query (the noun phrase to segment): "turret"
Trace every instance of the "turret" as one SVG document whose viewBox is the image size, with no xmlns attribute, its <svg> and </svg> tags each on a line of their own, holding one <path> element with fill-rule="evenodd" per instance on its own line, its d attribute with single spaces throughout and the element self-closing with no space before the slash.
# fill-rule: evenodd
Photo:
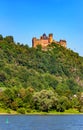
<svg viewBox="0 0 83 130">
<path fill-rule="evenodd" d="M 32 40 L 32 47 L 35 47 L 36 38 L 35 36 Z"/>
<path fill-rule="evenodd" d="M 53 39 L 53 34 L 49 34 L 49 40 L 48 38 L 49 43 L 52 43 Z"/>
</svg>

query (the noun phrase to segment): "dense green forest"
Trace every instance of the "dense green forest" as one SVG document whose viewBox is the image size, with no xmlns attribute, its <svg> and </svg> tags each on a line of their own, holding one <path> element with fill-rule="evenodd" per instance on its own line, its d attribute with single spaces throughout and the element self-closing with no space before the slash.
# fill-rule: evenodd
<svg viewBox="0 0 83 130">
<path fill-rule="evenodd" d="M 77 109 L 81 112 L 83 112 L 83 82 L 83 57 L 79 56 L 79 54 L 71 50 L 58 45 L 54 43 L 53 43 L 47 47 L 48 48 L 44 50 L 43 51 L 41 46 L 37 46 L 37 48 L 31 48 L 27 45 L 19 43 L 15 43 L 14 40 L 13 36 L 8 36 L 4 37 L 0 34 L 0 108 L 3 108 L 9 111 L 12 110 L 18 111 L 20 113 L 32 112 L 30 111 L 32 110 L 48 112 L 53 110 L 56 111 L 62 112 L 71 108 L 73 108 Z"/>
</svg>

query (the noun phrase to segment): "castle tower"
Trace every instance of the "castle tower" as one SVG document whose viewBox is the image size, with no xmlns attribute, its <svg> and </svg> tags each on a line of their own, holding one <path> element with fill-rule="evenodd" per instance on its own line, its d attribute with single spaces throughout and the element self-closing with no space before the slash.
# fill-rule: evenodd
<svg viewBox="0 0 83 130">
<path fill-rule="evenodd" d="M 35 36 L 32 40 L 32 47 L 35 47 L 36 38 Z"/>
<path fill-rule="evenodd" d="M 53 34 L 49 34 L 48 41 L 50 43 L 52 43 L 53 39 Z"/>
</svg>

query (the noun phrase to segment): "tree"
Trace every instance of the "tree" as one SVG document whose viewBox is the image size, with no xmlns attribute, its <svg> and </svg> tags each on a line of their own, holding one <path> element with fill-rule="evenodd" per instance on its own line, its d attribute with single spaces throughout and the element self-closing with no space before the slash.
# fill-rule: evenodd
<svg viewBox="0 0 83 130">
<path fill-rule="evenodd" d="M 5 107 L 7 107 L 11 108 L 11 105 L 14 100 L 15 96 L 14 98 L 14 91 L 13 93 L 12 89 L 8 88 L 3 91 L 2 99 L 1 99 L 5 105 Z"/>
<path fill-rule="evenodd" d="M 67 79 L 67 84 L 69 87 L 69 88 L 73 94 L 76 94 L 80 89 L 78 85 L 73 79 L 69 79 L 68 81 Z"/>
<path fill-rule="evenodd" d="M 20 108 L 16 111 L 21 114 L 25 114 L 26 113 L 25 108 Z"/>
<path fill-rule="evenodd" d="M 70 103 L 67 97 L 63 96 L 59 98 L 56 110 L 60 112 L 64 112 L 65 110 L 70 108 Z"/>
<path fill-rule="evenodd" d="M 78 94 L 79 103 L 79 107 L 78 108 L 79 112 L 82 112 L 83 114 L 83 92 Z"/>
<path fill-rule="evenodd" d="M 39 109 L 38 110 L 47 112 L 51 109 L 56 107 L 57 102 L 58 98 L 57 100 L 57 94 L 56 94 L 51 90 L 42 90 L 39 92 L 34 93 L 33 98 L 33 102 L 35 109 Z"/>
<path fill-rule="evenodd" d="M 5 72 L 0 72 L 0 82 L 4 82 L 6 80 L 6 76 Z"/>
<path fill-rule="evenodd" d="M 0 40 L 3 40 L 3 37 L 0 33 Z"/>
<path fill-rule="evenodd" d="M 73 95 L 71 102 L 71 107 L 73 108 L 77 108 L 78 109 L 80 103 L 77 96 L 75 98 Z"/>
<path fill-rule="evenodd" d="M 57 85 L 58 85 L 58 81 L 57 81 L 55 76 L 48 73 L 46 73 L 44 77 L 46 82 L 47 82 L 48 86 L 54 88 L 52 89 L 56 89 Z"/>
<path fill-rule="evenodd" d="M 36 49 L 39 51 L 43 50 L 42 49 L 42 47 L 39 43 L 39 46 L 38 44 Z"/>
<path fill-rule="evenodd" d="M 68 86 L 65 82 L 62 82 L 58 84 L 56 88 L 56 92 L 60 95 L 64 95 L 69 91 L 69 87 Z"/>
<path fill-rule="evenodd" d="M 6 36 L 4 39 L 9 43 L 13 43 L 14 41 L 13 36 Z"/>
</svg>

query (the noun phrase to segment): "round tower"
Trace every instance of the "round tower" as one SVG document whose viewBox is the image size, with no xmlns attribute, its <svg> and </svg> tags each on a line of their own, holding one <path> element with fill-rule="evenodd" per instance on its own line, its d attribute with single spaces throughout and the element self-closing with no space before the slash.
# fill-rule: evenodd
<svg viewBox="0 0 83 130">
<path fill-rule="evenodd" d="M 53 34 L 49 34 L 49 43 L 52 43 L 53 39 Z"/>
<path fill-rule="evenodd" d="M 33 37 L 32 40 L 32 47 L 33 47 L 37 46 L 35 45 L 36 41 L 36 37 Z"/>
</svg>

